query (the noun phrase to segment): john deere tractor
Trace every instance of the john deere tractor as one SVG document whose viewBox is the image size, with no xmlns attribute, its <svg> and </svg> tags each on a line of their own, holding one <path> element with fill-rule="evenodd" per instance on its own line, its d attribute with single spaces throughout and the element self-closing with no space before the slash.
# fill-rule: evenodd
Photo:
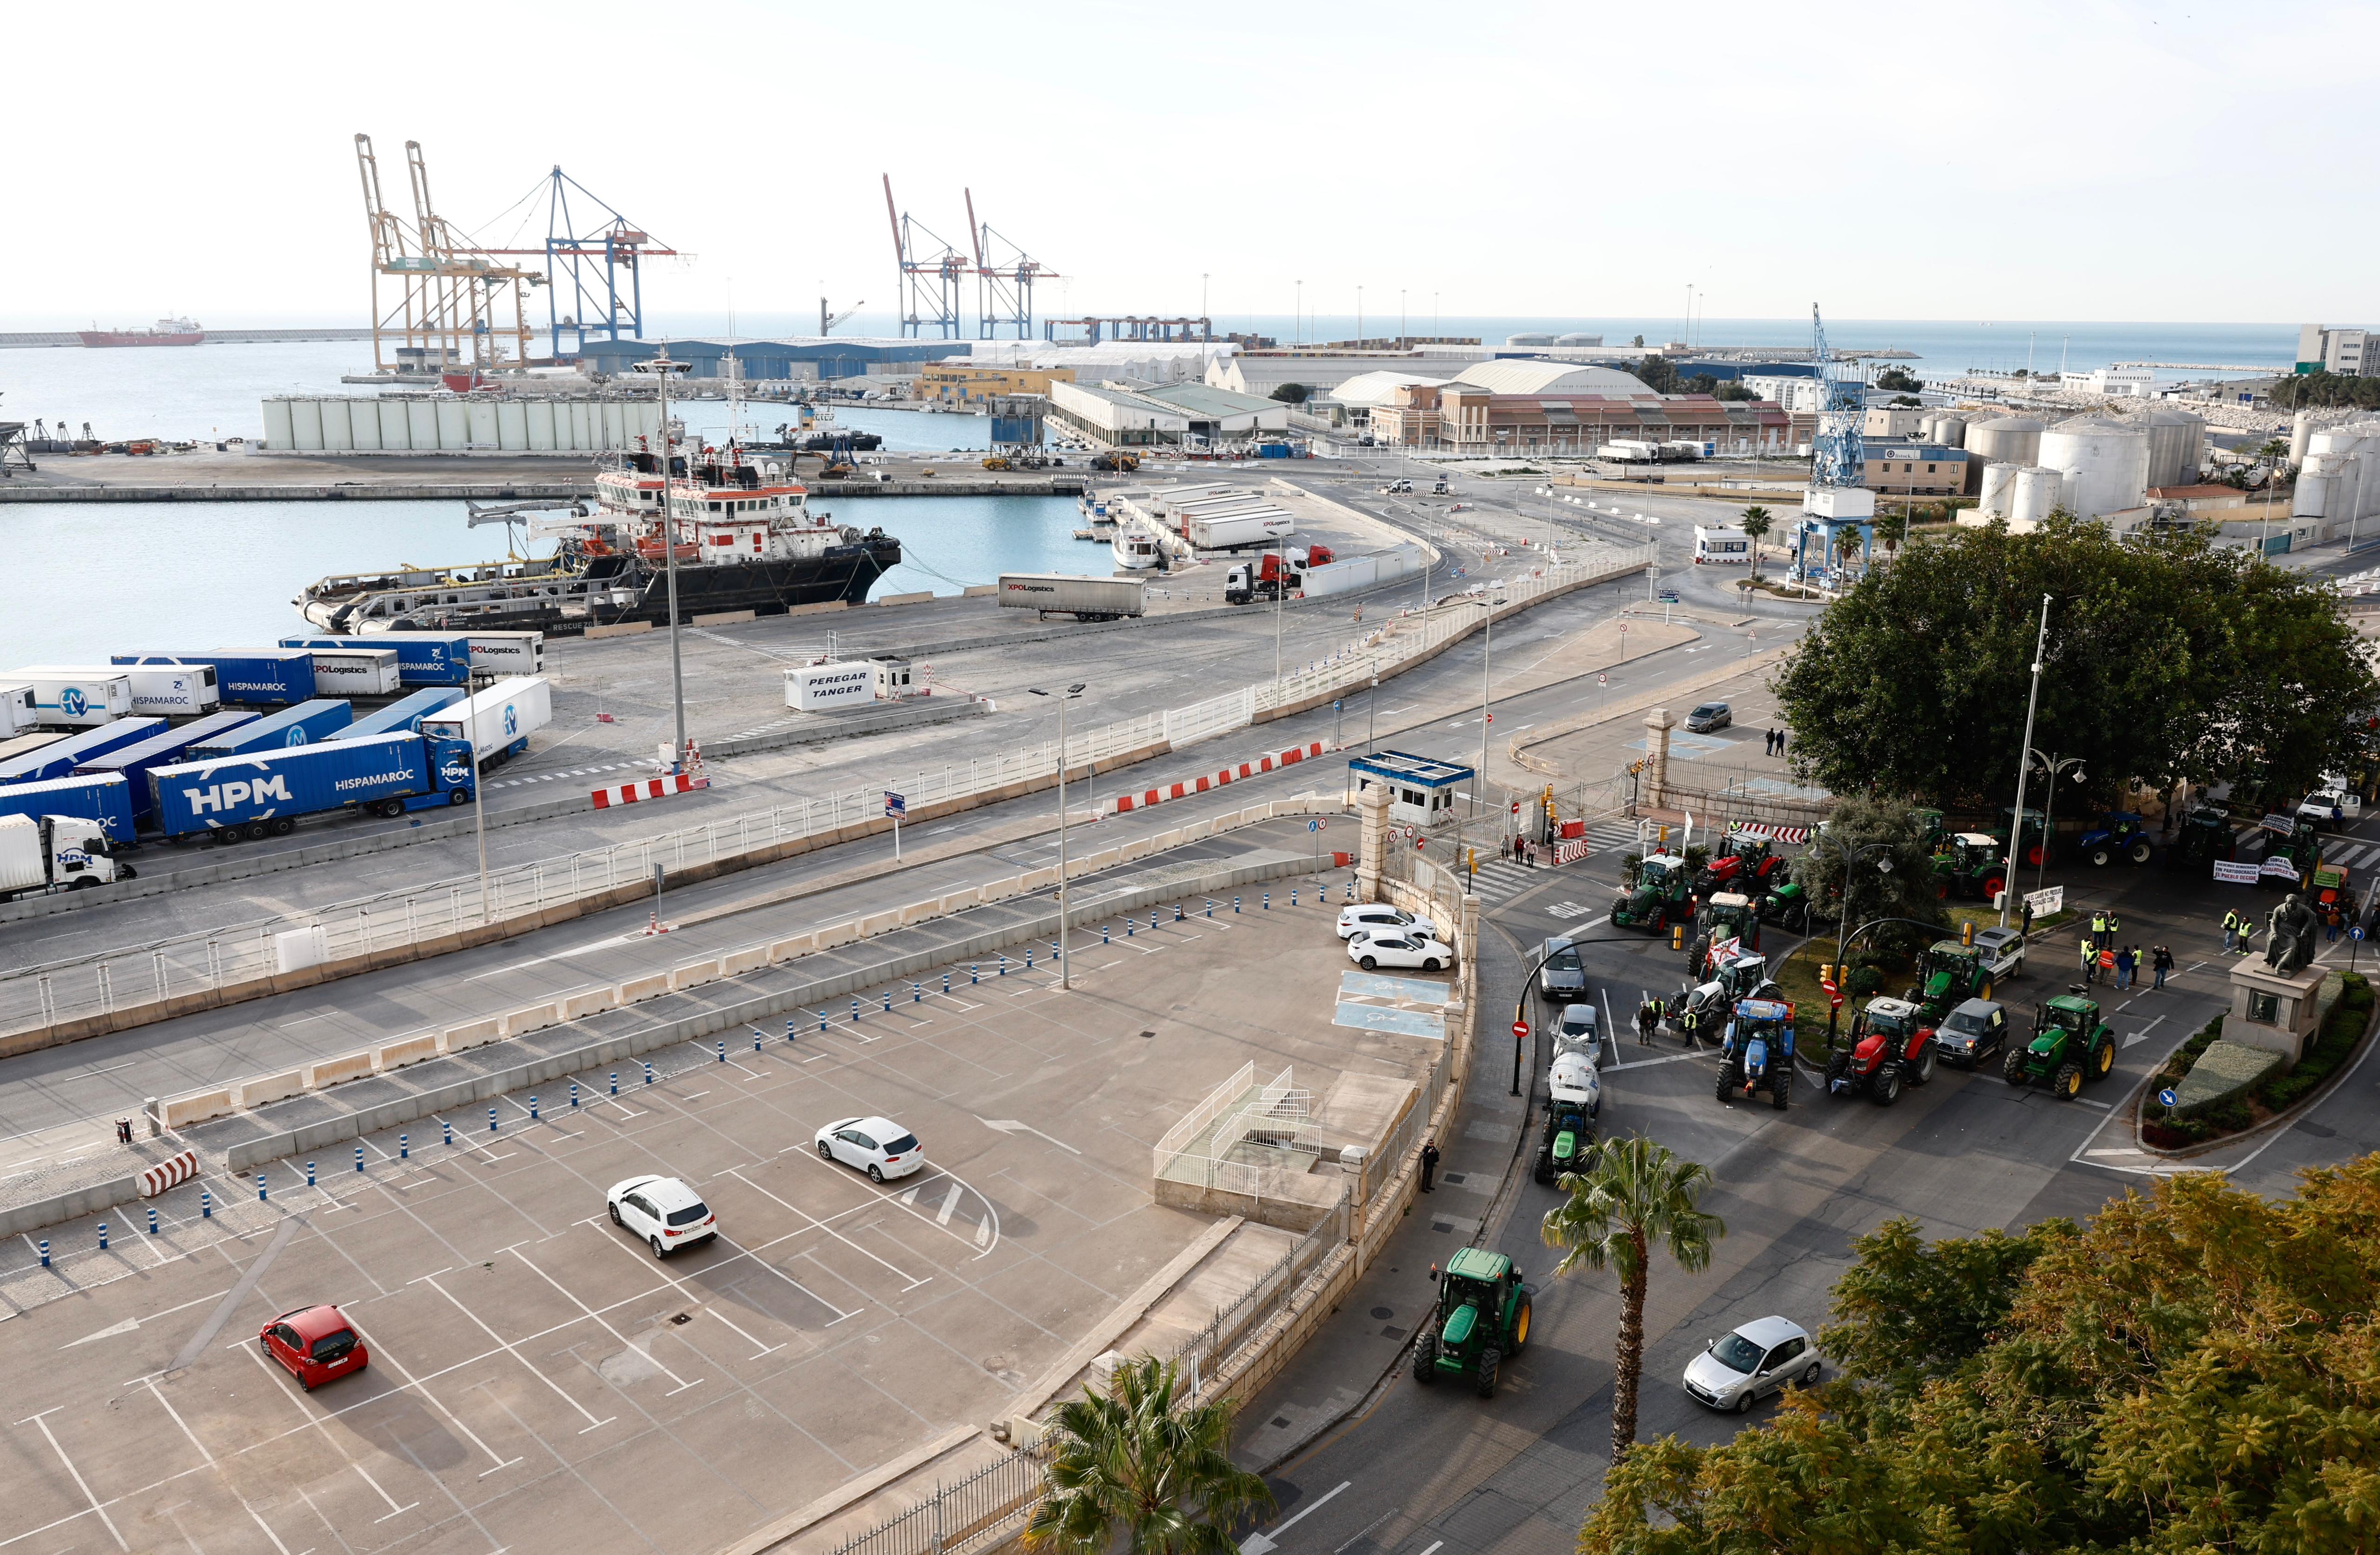
<svg viewBox="0 0 2380 1555">
<path fill-rule="evenodd" d="M 1937 896 L 1988 901 L 1995 899 L 2006 883 L 2005 849 L 1999 839 L 1983 833 L 1962 832 L 1937 837 L 1933 859 Z"/>
<path fill-rule="evenodd" d="M 1599 1081 L 1591 1054 L 1574 1051 L 1556 1057 L 1548 1075 L 1550 1095 L 1532 1173 L 1536 1183 L 1551 1184 L 1561 1173 L 1581 1171 L 1595 1148 L 1594 1114 L 1599 1108 Z"/>
<path fill-rule="evenodd" d="M 1746 999 L 1738 1002 L 1722 1041 L 1717 1095 L 1723 1101 L 1750 1097 L 1758 1090 L 1767 1090 L 1773 1109 L 1785 1110 L 1790 1099 L 1795 1035 L 1792 1005 L 1781 1000 Z"/>
<path fill-rule="evenodd" d="M 2293 820 L 2291 832 L 2286 843 L 2277 843 L 2266 850 L 2266 862 L 2286 857 L 2293 868 L 2294 877 L 2278 874 L 2260 874 L 2257 884 L 2267 888 L 2294 891 L 2304 889 L 2322 862 L 2323 846 L 2319 831 L 2313 820 L 2301 816 Z"/>
<path fill-rule="evenodd" d="M 1904 992 L 1903 1000 L 1919 1008 L 1925 1025 L 1932 1026 L 1955 1006 L 1967 999 L 1985 996 L 1992 976 L 1983 953 L 1975 946 L 1963 945 L 1954 940 L 1942 940 L 1920 954 L 1917 963 L 1917 980 Z"/>
<path fill-rule="evenodd" d="M 2154 850 L 2143 817 L 2133 812 L 2107 812 L 2095 820 L 2076 841 L 2081 855 L 2095 867 L 2104 867 L 2119 856 L 2136 865 L 2148 863 Z"/>
<path fill-rule="evenodd" d="M 1760 917 L 1751 898 L 1737 890 L 1722 890 L 1707 897 L 1697 914 L 1688 955 L 1689 976 L 1696 980 L 1707 975 L 1715 948 L 1733 939 L 1735 950 L 1758 951 L 1759 945 Z"/>
<path fill-rule="evenodd" d="M 1529 1337 L 1534 1290 L 1507 1256 L 1468 1246 L 1453 1254 L 1441 1275 L 1434 1265 L 1431 1277 L 1439 1282 L 1438 1302 L 1417 1342 L 1412 1370 L 1416 1382 L 1426 1387 L 1440 1379 L 1470 1379 L 1482 1399 L 1495 1396 L 1501 1362 L 1524 1349 Z"/>
<path fill-rule="evenodd" d="M 1757 903 L 1758 915 L 1766 921 L 1778 923 L 1791 932 L 1806 934 L 1810 926 L 1810 896 L 1799 882 L 1779 879 Z"/>
<path fill-rule="evenodd" d="M 2003 1077 L 2012 1086 L 2028 1086 L 2046 1079 L 2061 1100 L 2078 1096 L 2084 1079 L 2103 1079 L 2113 1068 L 2115 1047 L 2111 1028 L 2100 1019 L 2100 1005 L 2084 995 L 2081 985 L 2070 985 L 2069 993 L 2055 997 L 2035 1010 L 2033 1034 L 2026 1046 L 2010 1049 L 2003 1063 Z"/>
<path fill-rule="evenodd" d="M 1633 884 L 1613 903 L 1609 920 L 1616 927 L 1642 928 L 1656 933 L 1669 923 L 1685 920 L 1688 915 L 1690 872 L 1683 858 L 1676 855 L 1658 852 L 1639 861 Z"/>
<path fill-rule="evenodd" d="M 2202 877 L 2207 874 L 2213 862 L 2231 860 L 2236 855 L 2237 845 L 2228 812 L 2214 805 L 2199 805 L 2181 817 L 2175 841 L 2167 853 L 2168 864 L 2193 870 Z"/>
</svg>

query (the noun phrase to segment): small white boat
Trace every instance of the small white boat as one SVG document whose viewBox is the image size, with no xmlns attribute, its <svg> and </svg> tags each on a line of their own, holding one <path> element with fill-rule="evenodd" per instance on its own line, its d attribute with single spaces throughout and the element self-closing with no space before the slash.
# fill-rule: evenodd
<svg viewBox="0 0 2380 1555">
<path fill-rule="evenodd" d="M 1137 524 L 1119 525 L 1110 545 L 1117 566 L 1132 570 L 1144 570 L 1160 566 L 1164 553 L 1161 538 L 1151 529 Z"/>
</svg>

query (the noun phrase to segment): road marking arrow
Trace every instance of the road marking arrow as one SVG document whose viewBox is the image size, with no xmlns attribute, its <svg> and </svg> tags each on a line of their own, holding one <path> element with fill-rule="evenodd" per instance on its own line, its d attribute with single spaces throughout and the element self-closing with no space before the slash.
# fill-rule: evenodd
<svg viewBox="0 0 2380 1555">
<path fill-rule="evenodd" d="M 1015 1120 L 989 1120 L 978 1117 L 978 1121 L 988 1128 L 1005 1133 L 1027 1132 L 1031 1133 L 1062 1148 L 1079 1155 L 1081 1151 L 1074 1146 Z"/>
<path fill-rule="evenodd" d="M 2121 1046 L 2127 1049 L 2146 1038 L 2149 1033 L 2167 1017 L 2163 1014 L 2159 1014 L 2135 1032 L 2126 1037 L 2123 1040 Z"/>
<path fill-rule="evenodd" d="M 1342 1482 L 1278 1525 L 1272 1532 L 1276 1535 L 1281 1534 L 1350 1487 L 1353 1482 Z M 1238 1544 L 1242 1555 L 1266 1555 L 1278 1547 L 1278 1540 L 1258 1532 Z"/>
</svg>

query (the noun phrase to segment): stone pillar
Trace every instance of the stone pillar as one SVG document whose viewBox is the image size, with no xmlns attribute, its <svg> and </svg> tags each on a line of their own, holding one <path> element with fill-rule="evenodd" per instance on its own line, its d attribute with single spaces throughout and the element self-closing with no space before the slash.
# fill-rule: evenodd
<svg viewBox="0 0 2380 1555">
<path fill-rule="evenodd" d="M 2327 968 L 2314 965 L 2286 975 L 2270 970 L 2260 958 L 2242 958 L 2229 969 L 2233 1002 L 2223 1021 L 2222 1040 L 2279 1053 L 2286 1072 L 2295 1068 L 2313 1037 L 2331 1000 L 2322 998 Z"/>
<path fill-rule="evenodd" d="M 1645 723 L 1647 731 L 1645 781 L 1640 790 L 1642 806 L 1652 808 L 1665 808 L 1665 789 L 1670 732 L 1675 723 L 1665 708 L 1654 708 L 1647 712 Z"/>
<path fill-rule="evenodd" d="M 1475 960 L 1482 898 L 1475 894 L 1466 894 L 1462 897 L 1457 950 L 1466 972 L 1465 980 L 1476 985 Z"/>
<path fill-rule="evenodd" d="M 1360 788 L 1354 800 L 1360 815 L 1360 852 L 1358 867 L 1358 884 L 1362 901 L 1368 904 L 1383 901 L 1381 880 L 1388 852 L 1388 812 L 1393 797 L 1386 783 L 1375 778 Z"/>
</svg>

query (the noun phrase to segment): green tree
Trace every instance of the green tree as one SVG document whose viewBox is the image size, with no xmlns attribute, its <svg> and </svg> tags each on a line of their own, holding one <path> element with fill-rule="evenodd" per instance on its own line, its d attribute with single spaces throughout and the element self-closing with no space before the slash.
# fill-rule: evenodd
<svg viewBox="0 0 2380 1555">
<path fill-rule="evenodd" d="M 1616 1464 L 1578 1541 L 1582 1555 L 1729 1555 L 1757 1550 L 2187 1555 L 2221 1551 L 2329 1555 L 2373 1549 L 2380 1522 L 2380 1364 L 2373 1308 L 2380 1286 L 2380 1156 L 2301 1172 L 2294 1196 L 2276 1201 L 2233 1188 L 2216 1172 L 2182 1173 L 2111 1203 L 2082 1229 L 2050 1221 L 2022 1233 L 1922 1245 L 1905 1223 L 1859 1239 L 1823 1343 L 1843 1374 L 1813 1395 L 1790 1397 L 1773 1423 L 1708 1450 L 1663 1438 Z"/>
<path fill-rule="evenodd" d="M 2053 599 L 2034 746 L 2084 757 L 2087 771 L 2161 788 L 2180 779 L 2301 791 L 2324 771 L 2361 763 L 2372 749 L 2380 688 L 2328 582 L 2275 568 L 2245 552 L 2216 550 L 2206 536 L 2176 534 L 2118 541 L 2100 525 L 2055 516 L 2036 532 L 2014 536 L 2003 525 L 1954 528 L 1865 577 L 1811 626 L 1779 675 L 1779 699 L 1796 733 L 1795 766 L 1840 795 L 1869 791 L 1923 796 L 1943 805 L 1996 810 L 2008 802 L 2023 727 L 2042 597 Z"/>
<path fill-rule="evenodd" d="M 1027 1549 L 1068 1555 L 1104 1555 L 1121 1539 L 1131 1555 L 1233 1555 L 1236 1546 L 1230 1531 L 1242 1518 L 1271 1510 L 1275 1499 L 1260 1476 L 1240 1468 L 1230 1457 L 1231 1414 L 1227 1402 L 1191 1403 L 1176 1395 L 1179 1383 L 1174 1364 L 1142 1355 L 1118 1367 L 1103 1397 L 1088 1388 L 1057 1411 L 1042 1438 L 1050 1449 L 1044 1496 L 1023 1536 Z"/>
<path fill-rule="evenodd" d="M 1555 1273 L 1611 1267 L 1619 1279 L 1622 1306 L 1616 1342 L 1611 1443 L 1611 1461 L 1618 1465 L 1635 1444 L 1637 1403 L 1644 1356 L 1644 1307 L 1651 1253 L 1660 1246 L 1686 1274 L 1707 1269 L 1715 1244 L 1727 1229 L 1720 1218 L 1698 1209 L 1699 1197 L 1714 1179 L 1707 1167 L 1681 1160 L 1666 1148 L 1639 1135 L 1600 1145 L 1582 1172 L 1563 1173 L 1558 1184 L 1570 1197 L 1543 1218 L 1540 1235 L 1548 1246 L 1565 1249 Z"/>
<path fill-rule="evenodd" d="M 1766 537 L 1774 528 L 1774 516 L 1764 506 L 1755 504 L 1744 508 L 1739 521 L 1739 527 L 1750 540 L 1752 548 L 1751 558 L 1752 577 L 1756 582 L 1760 576 L 1760 549 Z"/>
<path fill-rule="evenodd" d="M 1896 408 L 1915 408 L 1922 407 L 1922 401 L 1909 395 L 1898 395 L 1889 403 L 1890 407 Z"/>
<path fill-rule="evenodd" d="M 1903 369 L 1896 366 L 1883 369 L 1874 382 L 1876 388 L 1890 391 L 1914 393 L 1923 390 L 1925 384 Z"/>
<path fill-rule="evenodd" d="M 1300 383 L 1291 382 L 1279 384 L 1269 396 L 1274 400 L 1293 405 L 1301 405 L 1306 402 L 1310 395 L 1308 387 Z"/>
<path fill-rule="evenodd" d="M 1867 855 L 1859 864 L 1847 915 L 1850 928 L 1881 917 L 1907 918 L 1939 929 L 1949 925 L 1933 868 L 1931 845 L 1912 807 L 1903 800 L 1855 792 L 1838 800 L 1825 826 L 1828 845 L 1814 846 L 1791 865 L 1792 877 L 1831 919 L 1843 905 L 1844 856 L 1832 843 L 1845 844 L 1855 857 L 1874 844 L 1886 844 L 1885 852 Z M 1878 943 L 1898 949 L 1933 937 L 1930 933 L 1903 927 L 1879 931 Z M 1803 735 L 1794 723 L 1796 759 Z"/>
<path fill-rule="evenodd" d="M 1641 333 L 1633 336 L 1631 344 L 1633 348 L 1642 348 L 1645 345 L 1645 337 Z"/>
<path fill-rule="evenodd" d="M 1714 397 L 1722 402 L 1747 402 L 1756 399 L 1755 392 L 1739 381 L 1730 380 L 1726 382 L 1718 383 L 1712 391 Z"/>
<path fill-rule="evenodd" d="M 1909 527 L 1909 516 L 1905 511 L 1878 514 L 1873 524 L 1874 532 L 1889 554 L 1897 555 L 1898 547 L 1906 537 Z"/>
<path fill-rule="evenodd" d="M 1634 375 L 1656 394 L 1669 395 L 1682 392 L 1677 369 L 1665 356 L 1655 353 L 1643 357 L 1634 371 Z"/>
</svg>

